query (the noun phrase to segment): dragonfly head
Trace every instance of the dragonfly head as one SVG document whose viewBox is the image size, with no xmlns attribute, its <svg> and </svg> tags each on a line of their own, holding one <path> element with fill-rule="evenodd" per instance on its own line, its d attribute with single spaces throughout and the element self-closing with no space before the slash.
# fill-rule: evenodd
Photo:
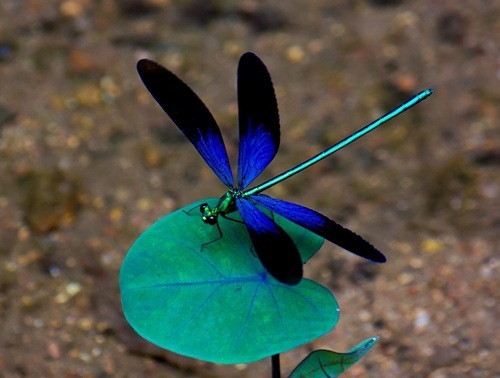
<svg viewBox="0 0 500 378">
<path fill-rule="evenodd" d="M 202 214 L 202 220 L 206 223 L 210 225 L 214 225 L 217 223 L 218 217 L 218 213 L 217 208 L 213 209 L 211 209 L 209 205 L 206 203 L 204 203 L 200 205 L 200 211 Z"/>
</svg>

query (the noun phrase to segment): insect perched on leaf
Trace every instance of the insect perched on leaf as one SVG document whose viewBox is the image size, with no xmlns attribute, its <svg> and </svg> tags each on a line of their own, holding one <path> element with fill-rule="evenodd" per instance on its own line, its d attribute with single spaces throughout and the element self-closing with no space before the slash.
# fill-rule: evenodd
<svg viewBox="0 0 500 378">
<path fill-rule="evenodd" d="M 235 185 L 228 157 L 219 127 L 208 109 L 195 93 L 180 79 L 161 65 L 151 60 L 143 59 L 138 62 L 137 68 L 143 83 L 158 103 L 194 146 L 217 176 L 228 188 L 227 192 L 221 197 L 216 207 L 211 207 L 206 204 L 201 205 L 202 220 L 209 225 L 218 225 L 218 217 L 238 211 L 247 229 L 257 256 L 267 271 L 277 280 L 290 285 L 299 284 L 303 275 L 303 263 L 299 251 L 290 237 L 273 219 L 262 211 L 259 206 L 278 214 L 357 255 L 377 263 L 385 262 L 386 258 L 382 253 L 360 236 L 321 214 L 303 206 L 269 197 L 260 193 L 327 157 L 431 95 L 434 90 L 430 89 L 421 92 L 382 117 L 366 126 L 350 136 L 301 164 L 251 189 L 246 189 L 250 184 L 270 163 L 278 151 L 280 140 L 280 129 L 277 103 L 270 75 L 262 61 L 253 53 L 248 52 L 241 56 L 238 66 L 237 87 L 239 119 L 239 151 L 237 185 Z"/>
</svg>

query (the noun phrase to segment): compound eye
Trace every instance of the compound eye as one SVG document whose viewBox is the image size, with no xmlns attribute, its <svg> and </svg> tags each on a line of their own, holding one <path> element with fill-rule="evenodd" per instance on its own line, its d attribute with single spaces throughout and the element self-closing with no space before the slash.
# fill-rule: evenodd
<svg viewBox="0 0 500 378">
<path fill-rule="evenodd" d="M 210 225 L 215 225 L 217 222 L 217 217 L 212 215 L 206 218 L 206 222 Z"/>
<path fill-rule="evenodd" d="M 203 214 L 208 205 L 207 203 L 204 203 L 200 205 L 200 212 Z"/>
</svg>

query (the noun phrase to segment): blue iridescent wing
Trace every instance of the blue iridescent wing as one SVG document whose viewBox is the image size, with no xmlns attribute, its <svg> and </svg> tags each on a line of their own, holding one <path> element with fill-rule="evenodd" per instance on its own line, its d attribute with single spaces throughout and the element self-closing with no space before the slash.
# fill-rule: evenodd
<svg viewBox="0 0 500 378">
<path fill-rule="evenodd" d="M 364 258 L 378 263 L 382 263 L 386 261 L 385 256 L 376 248 L 360 236 L 323 215 L 308 208 L 292 203 L 276 199 L 263 195 L 250 196 L 254 202 L 261 205 L 299 225 L 311 231 L 350 252 Z"/>
<path fill-rule="evenodd" d="M 233 179 L 228 157 L 219 127 L 209 110 L 191 88 L 175 75 L 164 67 L 154 61 L 143 59 L 137 63 L 137 70 L 144 84 L 156 101 L 195 147 L 206 162 L 225 185 L 233 188 Z"/>
<path fill-rule="evenodd" d="M 299 251 L 288 234 L 269 217 L 260 210 L 247 199 L 240 198 L 236 198 L 237 207 L 247 228 L 256 253 L 264 268 L 276 279 L 281 282 L 291 285 L 297 285 L 301 280 L 303 275 L 302 260 Z"/>
<path fill-rule="evenodd" d="M 280 141 L 279 116 L 277 103 L 270 75 L 262 61 L 254 53 L 244 53 L 240 59 L 238 67 L 238 78 L 237 82 L 238 90 L 239 136 L 238 184 L 240 188 L 245 188 L 267 167 L 274 157 L 278 150 Z"/>
</svg>

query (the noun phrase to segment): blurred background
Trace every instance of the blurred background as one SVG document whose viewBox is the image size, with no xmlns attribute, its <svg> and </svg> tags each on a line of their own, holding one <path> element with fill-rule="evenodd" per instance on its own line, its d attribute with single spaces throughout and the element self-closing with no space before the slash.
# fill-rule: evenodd
<svg viewBox="0 0 500 378">
<path fill-rule="evenodd" d="M 268 66 L 275 84 L 282 124 L 281 151 L 261 179 L 277 174 L 339 140 L 421 90 L 433 86 L 437 93 L 415 108 L 336 155 L 272 189 L 266 193 L 309 206 L 358 232 L 386 253 L 389 262 L 381 266 L 365 262 L 328 243 L 306 267 L 306 275 L 330 288 L 340 303 L 340 324 L 328 335 L 282 356 L 282 372 L 287 373 L 313 348 L 346 351 L 365 338 L 380 335 L 380 342 L 345 377 L 500 377 L 499 351 L 500 189 L 500 66 L 499 62 L 500 4 L 494 1 L 326 0 L 301 1 L 115 0 L 1 0 L 0 5 L 0 324 L 0 377 L 270 377 L 270 361 L 238 366 L 219 366 L 181 357 L 154 347 L 135 334 L 122 318 L 118 280 L 120 265 L 130 245 L 154 220 L 204 197 L 220 196 L 225 189 L 194 149 L 160 109 L 140 82 L 134 66 L 140 57 L 157 60 L 184 79 L 204 101 L 220 124 L 232 162 L 237 160 L 237 107 L 235 87 L 237 60 L 244 51 L 255 51 Z"/>
</svg>

